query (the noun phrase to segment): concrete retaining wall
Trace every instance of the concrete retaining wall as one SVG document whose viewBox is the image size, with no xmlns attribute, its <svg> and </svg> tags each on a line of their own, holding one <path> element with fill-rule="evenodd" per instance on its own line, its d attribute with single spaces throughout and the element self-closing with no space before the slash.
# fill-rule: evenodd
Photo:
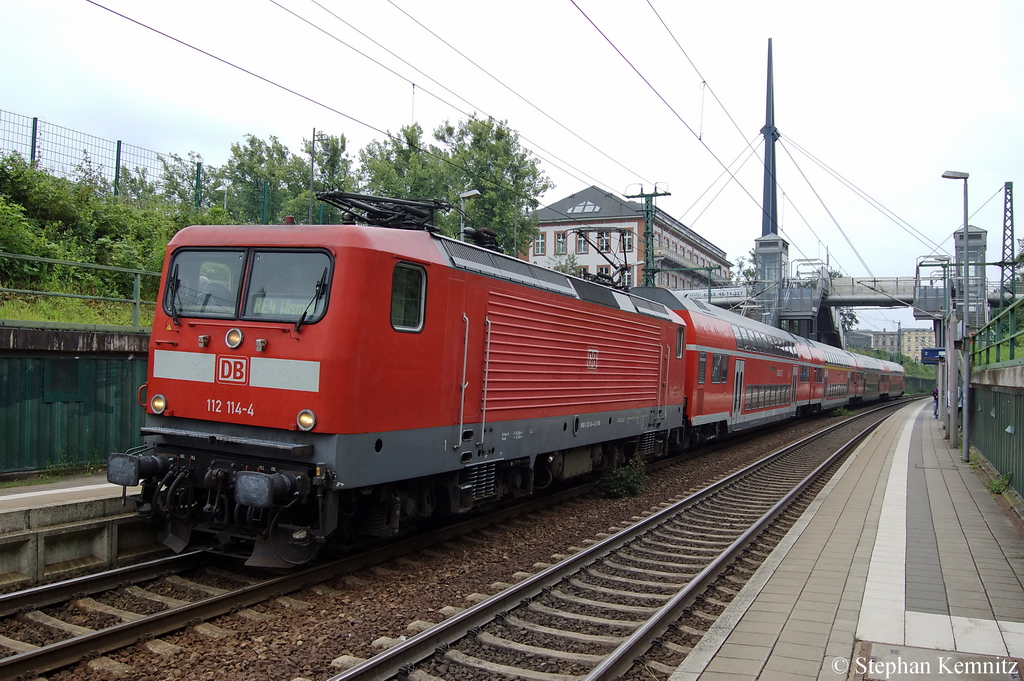
<svg viewBox="0 0 1024 681">
<path fill-rule="evenodd" d="M 7 587 L 14 585 L 21 587 L 68 578 L 96 569 L 112 567 L 142 559 L 156 557 L 168 551 L 157 539 L 155 526 L 136 518 L 134 504 L 130 499 L 125 507 L 119 498 L 108 498 L 74 503 L 45 505 L 40 507 L 0 512 L 0 586 Z"/>
</svg>

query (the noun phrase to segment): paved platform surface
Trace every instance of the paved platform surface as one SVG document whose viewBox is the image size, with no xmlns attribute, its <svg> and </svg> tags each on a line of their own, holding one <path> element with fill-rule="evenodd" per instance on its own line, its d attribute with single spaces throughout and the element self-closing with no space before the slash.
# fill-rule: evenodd
<svg viewBox="0 0 1024 681">
<path fill-rule="evenodd" d="M 87 500 L 111 497 L 121 497 L 122 487 L 106 482 L 106 471 L 87 476 L 72 476 L 56 479 L 51 482 L 25 485 L 0 489 L 0 512 L 54 504 L 74 503 Z M 130 488 L 128 494 L 134 493 L 138 488 Z"/>
<path fill-rule="evenodd" d="M 671 677 L 671 681 L 809 680 L 942 679 L 1021 679 L 1024 638 L 1024 538 L 956 448 L 950 449 L 928 400 L 904 407 L 862 443 L 697 647 Z"/>
</svg>

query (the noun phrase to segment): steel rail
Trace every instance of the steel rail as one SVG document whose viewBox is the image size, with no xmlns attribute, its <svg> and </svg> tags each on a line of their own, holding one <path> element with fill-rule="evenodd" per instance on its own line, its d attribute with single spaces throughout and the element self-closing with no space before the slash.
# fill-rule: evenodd
<svg viewBox="0 0 1024 681">
<path fill-rule="evenodd" d="M 469 520 L 404 540 L 390 542 L 360 554 L 332 561 L 222 594 L 153 614 L 142 619 L 124 623 L 0 659 L 0 678 L 35 677 L 42 673 L 77 663 L 81 660 L 120 648 L 253 605 L 281 593 L 286 593 L 395 558 L 438 543 L 572 498 L 592 489 L 590 484 L 529 501 L 480 518 Z M 157 577 L 173 570 L 179 571 L 201 566 L 222 559 L 221 555 L 198 551 L 163 560 L 124 568 L 0 596 L 0 605 L 8 615 L 65 601 L 75 597 Z"/>
<path fill-rule="evenodd" d="M 477 604 L 333 677 L 327 681 L 383 681 L 412 671 L 414 665 L 487 624 L 498 616 L 538 596 L 546 590 L 610 553 L 619 549 L 674 516 L 777 460 L 787 453 L 824 437 L 854 421 L 864 419 L 878 411 L 900 406 L 890 403 L 819 431 L 766 456 L 760 460 L 611 536 L 606 538 Z M 720 557 L 699 576 L 718 575 L 729 563 Z M 662 609 L 683 610 L 689 603 L 686 597 L 677 597 Z M 731 553 L 740 550 L 761 531 L 750 529 L 736 543 L 742 542 L 742 546 Z M 785 508 L 780 502 L 764 515 L 773 518 Z M 862 439 L 881 422 L 882 417 L 857 437 Z M 813 479 L 813 474 L 797 485 L 801 492 Z M 651 638 L 656 627 L 643 629 L 645 638 Z M 629 650 L 636 650 L 638 642 L 629 643 Z M 849 441 L 843 450 L 852 445 Z"/>
<path fill-rule="evenodd" d="M 626 673 L 635 663 L 654 643 L 717 578 L 749 544 L 753 542 L 800 495 L 826 470 L 837 460 L 860 443 L 883 421 L 891 414 L 877 420 L 842 446 L 817 467 L 781 499 L 684 587 L 654 615 L 635 631 L 585 677 L 585 681 L 611 681 Z"/>
<path fill-rule="evenodd" d="M 10 616 L 31 609 L 37 609 L 65 601 L 83 594 L 87 595 L 111 589 L 123 584 L 131 584 L 149 580 L 171 572 L 181 571 L 197 567 L 209 561 L 207 555 L 198 551 L 194 551 L 90 575 L 60 581 L 23 590 L 0 595 L 0 617 Z"/>
</svg>

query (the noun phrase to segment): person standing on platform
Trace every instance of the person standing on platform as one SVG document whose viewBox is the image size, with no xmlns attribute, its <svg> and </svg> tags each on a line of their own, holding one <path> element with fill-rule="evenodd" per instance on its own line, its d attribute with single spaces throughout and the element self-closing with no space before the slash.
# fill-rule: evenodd
<svg viewBox="0 0 1024 681">
<path fill-rule="evenodd" d="M 937 419 L 938 417 L 937 411 L 938 411 L 939 392 L 937 386 L 933 390 L 933 417 Z"/>
</svg>

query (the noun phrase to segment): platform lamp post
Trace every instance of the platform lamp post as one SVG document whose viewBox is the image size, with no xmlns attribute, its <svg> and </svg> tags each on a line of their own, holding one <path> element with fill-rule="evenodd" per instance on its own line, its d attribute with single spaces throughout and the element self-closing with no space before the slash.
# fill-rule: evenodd
<svg viewBox="0 0 1024 681">
<path fill-rule="evenodd" d="M 224 179 L 219 186 L 213 188 L 214 191 L 224 190 L 224 196 L 223 207 L 225 212 L 227 212 L 227 204 L 228 190 L 230 186 L 230 180 Z"/>
<path fill-rule="evenodd" d="M 472 198 L 480 195 L 482 193 L 475 189 L 470 189 L 459 194 L 460 200 L 460 231 L 459 235 L 460 241 L 464 241 L 465 202 L 467 198 Z"/>
<path fill-rule="evenodd" d="M 971 269 L 968 260 L 969 228 L 968 223 L 968 181 L 969 173 L 957 171 L 946 171 L 941 176 L 946 179 L 963 180 L 963 263 L 963 270 L 961 304 L 963 311 L 963 331 L 961 352 L 963 361 L 962 391 L 958 397 L 958 404 L 962 399 L 962 435 L 963 439 L 962 462 L 969 462 L 970 436 L 969 428 L 970 398 L 970 286 L 969 278 Z M 956 418 L 954 415 L 949 432 L 952 443 L 956 425 Z M 956 409 L 950 408 L 951 414 L 956 415 Z M 955 383 L 959 387 L 960 381 Z M 959 264 L 957 270 L 959 275 Z"/>
</svg>

